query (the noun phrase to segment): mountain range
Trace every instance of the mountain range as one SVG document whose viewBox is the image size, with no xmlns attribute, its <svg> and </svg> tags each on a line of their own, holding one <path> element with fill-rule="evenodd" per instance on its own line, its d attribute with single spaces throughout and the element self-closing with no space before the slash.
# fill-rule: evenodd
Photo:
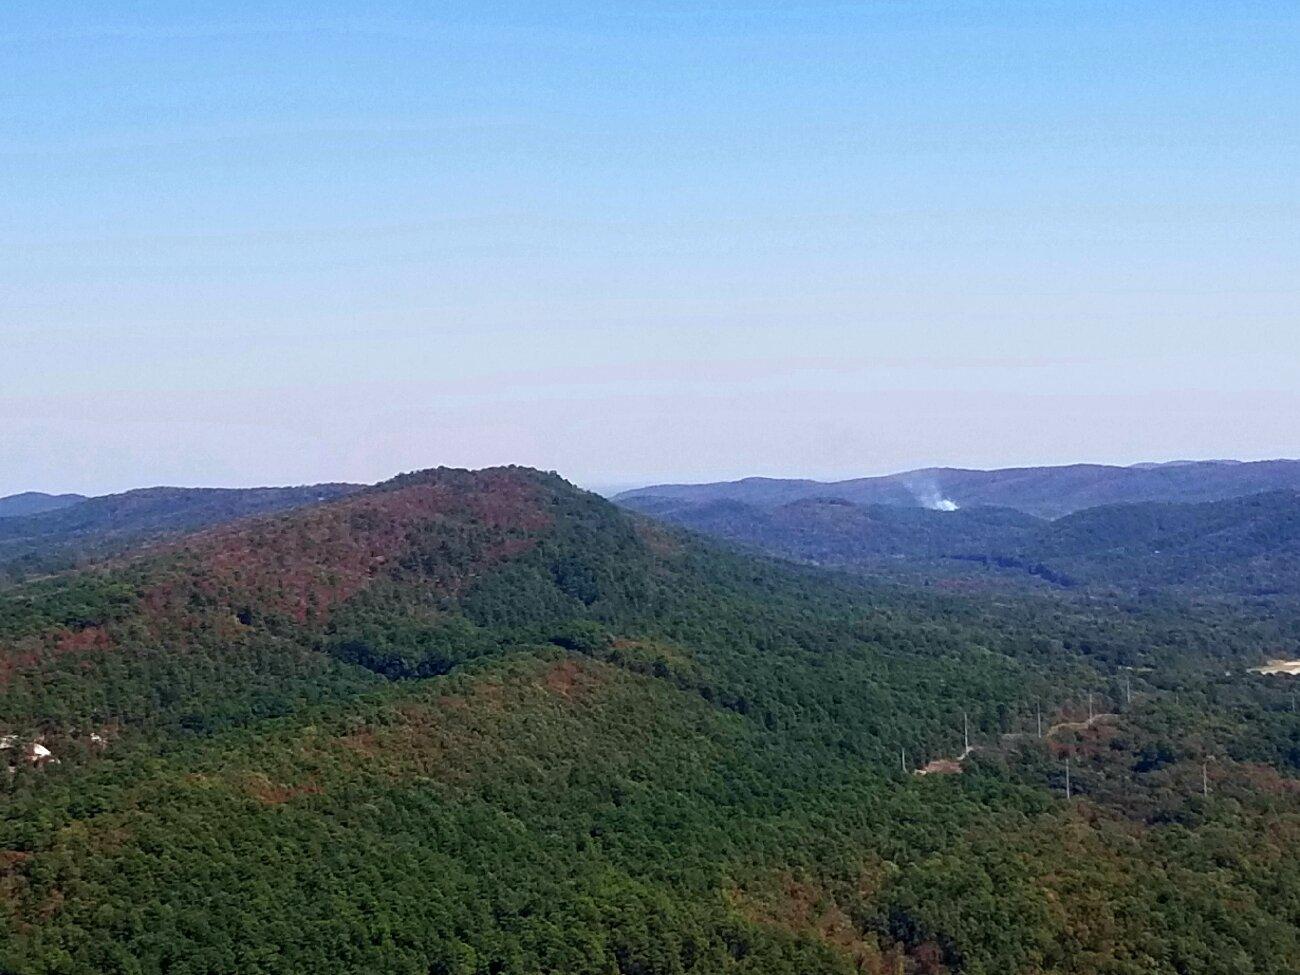
<svg viewBox="0 0 1300 975">
<path fill-rule="evenodd" d="M 804 499 L 836 499 L 856 503 L 944 509 L 989 506 L 1010 507 L 1039 517 L 1054 518 L 1089 507 L 1134 502 L 1190 502 L 1218 500 L 1281 489 L 1300 490 L 1300 460 L 1275 460 L 1245 463 L 1234 461 L 1184 461 L 1123 467 L 1086 464 L 989 470 L 929 468 L 889 475 L 828 482 L 763 478 L 701 484 L 666 484 L 639 488 L 619 494 L 616 501 L 643 510 L 657 498 L 681 502 L 733 501 L 761 507 L 772 507 Z"/>
<path fill-rule="evenodd" d="M 479 471 L 437 468 L 216 524 L 212 498 L 198 531 L 142 516 L 134 501 L 84 530 L 148 522 L 147 541 L 0 593 L 0 886 L 0 970 L 21 975 L 172 972 L 713 975 L 1043 973 L 1294 972 L 1300 963 L 1300 732 L 1286 680 L 1249 673 L 1269 655 L 1300 657 L 1300 630 L 1238 612 L 1234 603 L 1063 601 L 1052 590 L 987 597 L 771 560 L 631 512 L 542 472 L 509 466 Z M 1237 514 L 1107 508 L 1051 523 L 1005 507 L 941 511 L 796 501 L 797 518 L 877 531 L 879 552 L 949 549 L 954 524 L 972 546 L 1074 524 L 1053 538 L 1065 554 L 1106 552 L 1114 530 L 1142 549 L 1222 524 L 1224 548 L 1258 543 Z M 1295 501 L 1277 492 L 1258 500 L 1257 525 Z"/>
<path fill-rule="evenodd" d="M 862 505 L 838 499 L 804 499 L 772 507 L 727 500 L 695 502 L 648 495 L 620 499 L 626 505 L 658 519 L 771 554 L 820 565 L 913 575 L 918 571 L 968 577 L 976 565 L 993 571 L 995 580 L 1021 580 L 1067 588 L 1086 586 L 1166 591 L 1176 588 L 1259 596 L 1300 594 L 1300 492 L 1283 490 L 1220 501 L 1195 503 L 1150 502 L 1092 507 L 1049 521 L 1012 508 L 974 507 L 948 511 L 876 504 Z"/>
<path fill-rule="evenodd" d="M 24 492 L 0 498 L 0 518 L 38 514 L 69 506 L 87 500 L 86 496 L 78 494 L 64 494 L 54 495 L 42 492 Z"/>
<path fill-rule="evenodd" d="M 100 557 L 143 542 L 252 515 L 335 499 L 360 489 L 358 485 L 333 483 L 306 486 L 230 489 L 155 487 L 90 498 L 74 495 L 16 495 L 0 500 L 0 527 L 0 569 L 14 578 L 66 568 L 89 557 Z"/>
</svg>

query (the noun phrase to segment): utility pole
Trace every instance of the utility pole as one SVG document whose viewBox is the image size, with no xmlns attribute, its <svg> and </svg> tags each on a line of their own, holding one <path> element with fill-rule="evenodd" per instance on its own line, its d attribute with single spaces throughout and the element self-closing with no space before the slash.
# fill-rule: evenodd
<svg viewBox="0 0 1300 975">
<path fill-rule="evenodd" d="M 1065 788 L 1067 801 L 1071 798 L 1071 776 L 1070 759 L 1067 755 L 1065 764 L 1066 772 Z"/>
<path fill-rule="evenodd" d="M 1037 735 L 1040 740 L 1043 736 L 1041 706 L 1041 700 L 1036 701 L 1037 731 Z"/>
<path fill-rule="evenodd" d="M 1125 676 L 1125 684 L 1126 706 L 1131 706 L 1131 683 L 1130 676 L 1126 671 Z"/>
<path fill-rule="evenodd" d="M 906 775 L 908 771 L 907 764 L 906 753 L 905 748 L 900 749 L 901 757 L 901 765 L 903 774 Z"/>
<path fill-rule="evenodd" d="M 1093 695 L 1091 691 L 1088 694 L 1088 723 L 1091 724 L 1094 716 L 1093 707 Z"/>
<path fill-rule="evenodd" d="M 969 752 L 970 748 L 969 734 L 968 717 L 965 711 L 963 713 L 963 724 L 964 746 L 965 752 Z"/>
<path fill-rule="evenodd" d="M 1207 762 L 1202 762 L 1202 786 L 1203 798 L 1208 798 L 1208 779 Z"/>
</svg>

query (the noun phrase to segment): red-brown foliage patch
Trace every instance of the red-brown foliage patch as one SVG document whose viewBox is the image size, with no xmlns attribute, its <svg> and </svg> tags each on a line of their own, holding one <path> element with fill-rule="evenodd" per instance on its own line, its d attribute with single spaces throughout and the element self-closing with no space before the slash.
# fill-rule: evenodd
<svg viewBox="0 0 1300 975">
<path fill-rule="evenodd" d="M 124 573 L 138 591 L 138 607 L 123 620 L 77 628 L 51 628 L 0 647 L 0 686 L 7 686 L 56 655 L 79 654 L 93 667 L 91 656 L 147 636 L 157 642 L 182 644 L 193 635 L 213 645 L 237 646 L 266 622 L 288 619 L 312 628 L 324 627 L 332 608 L 366 588 L 379 573 L 415 572 L 426 595 L 455 596 L 481 576 L 485 568 L 525 554 L 552 523 L 549 488 L 533 473 L 515 469 L 480 471 L 435 471 L 406 477 L 393 484 L 328 503 L 222 525 L 113 560 L 100 568 Z M 445 537 L 452 556 L 440 562 L 423 557 L 414 569 L 402 560 L 417 545 L 426 557 Z"/>
<path fill-rule="evenodd" d="M 681 541 L 661 526 L 647 519 L 636 519 L 634 523 L 634 529 L 638 537 L 650 552 L 660 557 L 665 558 L 677 555 L 682 551 Z"/>
<path fill-rule="evenodd" d="M 319 784 L 312 780 L 293 785 L 275 782 L 265 775 L 257 774 L 247 778 L 244 783 L 244 790 L 247 795 L 267 805 L 280 805 L 300 796 L 320 794 L 322 790 Z"/>
<path fill-rule="evenodd" d="M 7 687 L 16 673 L 34 668 L 39 662 L 41 658 L 40 654 L 28 646 L 32 641 L 23 641 L 23 645 L 17 648 L 0 647 L 3 653 L 0 657 L 0 687 Z"/>
<path fill-rule="evenodd" d="M 902 971 L 919 975 L 943 975 L 947 970 L 942 964 L 942 954 L 936 946 L 929 943 L 907 952 L 900 944 L 882 949 L 875 935 L 859 931 L 848 914 L 825 889 L 811 882 L 784 873 L 754 889 L 731 888 L 726 892 L 728 900 L 736 911 L 751 922 L 819 941 L 850 960 L 856 971 L 873 975 L 884 975 Z"/>
<path fill-rule="evenodd" d="M 479 735 L 471 728 L 475 712 L 467 708 L 462 714 L 440 714 L 417 705 L 402 710 L 400 720 L 359 729 L 339 738 L 338 744 L 378 775 L 392 779 L 420 776 L 447 782 L 463 779 L 467 773 L 466 767 L 478 753 Z"/>
<path fill-rule="evenodd" d="M 542 674 L 542 684 L 553 694 L 558 694 L 567 701 L 580 701 L 589 695 L 602 682 L 603 677 L 577 660 L 567 659 L 555 664 Z"/>
<path fill-rule="evenodd" d="M 51 656 L 78 653 L 91 654 L 107 650 L 114 646 L 108 631 L 98 626 L 89 626 L 80 630 L 61 628 L 44 633 L 25 637 L 13 644 L 6 646 L 0 645 L 0 688 L 7 687 L 17 673 L 37 669 L 43 661 Z"/>
<path fill-rule="evenodd" d="M 175 639 L 195 630 L 218 642 L 237 643 L 264 617 L 287 617 L 302 624 L 323 625 L 332 607 L 356 594 L 410 550 L 413 538 L 446 530 L 467 553 L 458 565 L 437 566 L 423 585 L 452 596 L 474 581 L 484 567 L 514 558 L 529 550 L 552 521 L 541 486 L 533 476 L 512 469 L 477 472 L 434 472 L 397 487 L 364 492 L 339 501 L 211 528 L 116 562 L 119 569 L 129 563 L 144 571 L 138 613 L 123 623 L 138 632 L 141 624 L 157 638 Z M 16 671 L 38 667 L 49 654 L 102 652 L 114 646 L 118 624 L 54 630 L 22 640 L 0 654 L 0 684 L 8 683 Z"/>
<path fill-rule="evenodd" d="M 567 659 L 555 664 L 547 670 L 543 676 L 543 683 L 549 691 L 567 699 L 572 698 L 588 689 L 593 682 L 592 677 L 575 660 Z"/>
<path fill-rule="evenodd" d="M 1091 758 L 1100 758 L 1109 752 L 1112 740 L 1120 733 L 1119 715 L 1106 713 L 1094 716 L 1091 720 L 1065 721 L 1055 724 L 1047 731 L 1045 738 L 1049 751 L 1056 757 L 1075 756 Z"/>
<path fill-rule="evenodd" d="M 192 584 L 207 599 L 228 603 L 237 614 L 243 606 L 260 613 L 277 612 L 301 622 L 324 619 L 331 607 L 362 590 L 376 574 L 408 550 L 413 529 L 445 523 L 473 523 L 494 532 L 524 532 L 487 541 L 480 553 L 483 563 L 490 564 L 518 556 L 536 543 L 529 535 L 550 525 L 534 483 L 510 472 L 484 472 L 465 482 L 446 483 L 437 480 L 352 496 L 340 502 L 208 532 L 185 543 L 187 554 L 197 562 Z M 147 597 L 148 604 L 164 611 L 183 612 L 175 597 L 189 601 L 191 585 L 183 585 L 177 593 L 160 586 Z M 470 574 L 441 576 L 437 582 L 451 595 L 464 586 Z"/>
<path fill-rule="evenodd" d="M 378 736 L 373 729 L 363 729 L 338 738 L 340 744 L 347 749 L 369 758 L 377 757 L 382 751 Z"/>
<path fill-rule="evenodd" d="M 1233 766 L 1230 773 L 1225 773 L 1215 769 L 1209 770 L 1211 780 L 1229 776 L 1252 791 L 1263 792 L 1274 795 L 1300 795 L 1300 780 L 1282 775 L 1276 768 L 1268 765 L 1253 763 L 1240 763 Z"/>
<path fill-rule="evenodd" d="M 80 630 L 70 630 L 64 629 L 55 632 L 52 636 L 55 651 L 61 654 L 81 651 L 96 650 L 104 650 L 111 647 L 112 642 L 107 632 L 101 626 L 89 626 Z"/>
<path fill-rule="evenodd" d="M 500 711 L 505 707 L 505 686 L 496 680 L 480 680 L 473 685 L 472 689 L 463 694 L 442 696 L 438 700 L 439 707 L 460 712 L 475 710 Z"/>
<path fill-rule="evenodd" d="M 32 854 L 28 852 L 4 849 L 0 851 L 0 903 L 11 904 L 19 899 L 23 885 L 23 879 L 21 875 L 23 866 L 32 858 Z"/>
</svg>

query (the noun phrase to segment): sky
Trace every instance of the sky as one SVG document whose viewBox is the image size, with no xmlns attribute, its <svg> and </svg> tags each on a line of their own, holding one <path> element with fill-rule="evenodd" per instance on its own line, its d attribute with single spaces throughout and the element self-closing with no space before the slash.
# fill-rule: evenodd
<svg viewBox="0 0 1300 975">
<path fill-rule="evenodd" d="M 206 3 L 46 3 L 0 5 L 0 490 L 108 492 L 149 484 L 242 485 L 376 479 L 435 465 L 531 464 L 595 488 L 752 475 L 850 477 L 931 465 L 982 467 L 1300 454 L 1300 4 L 1289 2 L 926 2 L 848 2 Z"/>
</svg>

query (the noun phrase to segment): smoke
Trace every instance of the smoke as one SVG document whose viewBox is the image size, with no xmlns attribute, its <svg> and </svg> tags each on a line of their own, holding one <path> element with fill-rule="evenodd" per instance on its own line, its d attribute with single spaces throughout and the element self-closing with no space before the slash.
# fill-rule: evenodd
<svg viewBox="0 0 1300 975">
<path fill-rule="evenodd" d="M 908 484 L 908 488 L 920 505 L 931 510 L 949 512 L 959 510 L 959 504 L 941 493 L 936 485 L 932 483 L 921 485 L 915 484 Z"/>
</svg>

